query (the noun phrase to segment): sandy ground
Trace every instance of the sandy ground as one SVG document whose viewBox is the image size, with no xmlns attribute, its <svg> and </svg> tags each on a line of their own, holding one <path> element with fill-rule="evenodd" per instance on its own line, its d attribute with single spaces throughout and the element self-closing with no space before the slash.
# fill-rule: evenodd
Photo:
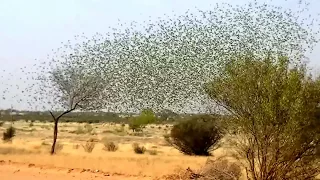
<svg viewBox="0 0 320 180">
<path fill-rule="evenodd" d="M 64 180 L 91 180 L 93 179 L 98 180 L 103 179 L 122 180 L 148 179 L 152 179 L 149 177 L 128 177 L 121 175 L 112 175 L 102 172 L 94 172 L 96 171 L 91 172 L 78 169 L 56 168 L 51 168 L 43 166 L 38 166 L 31 164 L 27 165 L 22 163 L 4 162 L 2 160 L 0 167 L 0 179 L 3 180 L 41 180 L 45 179 L 50 180 L 57 180 L 55 179 Z"/>
<path fill-rule="evenodd" d="M 132 135 L 130 130 L 126 127 L 124 131 L 120 131 L 121 125 L 97 124 L 92 124 L 93 130 L 89 133 L 84 133 L 76 134 L 72 132 L 86 125 L 75 123 L 61 123 L 59 127 L 59 132 L 58 143 L 64 146 L 55 156 L 48 155 L 52 139 L 52 123 L 45 123 L 35 122 L 32 126 L 24 121 L 14 122 L 14 127 L 17 128 L 17 133 L 11 144 L 0 142 L 0 180 L 14 180 L 23 179 L 29 180 L 52 179 L 67 180 L 75 179 L 79 180 L 84 179 L 97 179 L 132 180 L 136 179 L 149 180 L 157 180 L 161 179 L 166 175 L 175 173 L 177 169 L 186 169 L 189 167 L 193 169 L 199 169 L 204 165 L 207 159 L 206 157 L 192 157 L 183 155 L 175 149 L 167 145 L 164 140 L 163 135 L 168 132 L 169 128 L 167 125 L 151 125 L 145 129 L 143 136 L 138 136 Z M 119 149 L 115 152 L 109 152 L 104 149 L 103 139 L 114 142 L 118 145 Z M 97 140 L 94 150 L 91 153 L 85 152 L 83 146 L 89 138 L 93 138 Z M 146 147 L 147 151 L 145 154 L 135 154 L 132 147 L 132 143 L 138 143 Z M 10 124 L 6 123 L 3 127 L 0 127 L 0 135 Z M 222 150 L 218 150 L 214 155 L 223 154 Z M 149 151 L 156 151 L 157 155 L 151 155 Z"/>
</svg>

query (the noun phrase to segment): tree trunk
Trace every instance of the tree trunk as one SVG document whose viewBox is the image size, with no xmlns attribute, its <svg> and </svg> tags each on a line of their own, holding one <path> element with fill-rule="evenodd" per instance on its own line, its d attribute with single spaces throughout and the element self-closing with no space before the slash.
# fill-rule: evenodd
<svg viewBox="0 0 320 180">
<path fill-rule="evenodd" d="M 58 131 L 58 119 L 54 118 L 54 128 L 53 143 L 51 149 L 51 154 L 52 156 L 55 152 L 55 148 L 57 139 Z"/>
</svg>

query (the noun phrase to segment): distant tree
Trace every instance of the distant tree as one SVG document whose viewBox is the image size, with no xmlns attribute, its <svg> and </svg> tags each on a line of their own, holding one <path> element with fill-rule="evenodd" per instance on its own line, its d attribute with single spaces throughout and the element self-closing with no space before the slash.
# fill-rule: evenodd
<svg viewBox="0 0 320 180">
<path fill-rule="evenodd" d="M 175 119 L 178 115 L 178 114 L 168 109 L 165 109 L 163 110 L 158 113 L 157 114 L 159 118 L 160 121 L 166 121 Z"/>
<path fill-rule="evenodd" d="M 133 130 L 131 131 L 138 131 L 143 129 L 145 125 L 152 123 L 154 123 L 156 120 L 157 119 L 155 113 L 151 110 L 153 109 L 143 109 L 138 117 L 133 117 L 130 119 L 129 128 Z"/>
<path fill-rule="evenodd" d="M 213 78 L 212 82 L 206 86 L 206 90 L 214 102 L 221 106 L 229 116 L 226 122 L 228 128 L 232 133 L 231 138 L 227 141 L 235 151 L 235 155 L 238 159 L 245 160 L 244 166 L 247 171 L 248 179 L 264 180 L 301 179 L 314 179 L 319 173 L 320 122 L 319 115 L 320 110 L 319 106 L 320 102 L 320 79 L 316 79 L 307 74 L 306 64 L 302 63 L 299 59 L 292 59 L 282 56 L 270 54 L 264 55 L 265 56 L 249 54 L 248 55 L 235 57 L 232 60 L 225 68 L 220 77 Z"/>
</svg>

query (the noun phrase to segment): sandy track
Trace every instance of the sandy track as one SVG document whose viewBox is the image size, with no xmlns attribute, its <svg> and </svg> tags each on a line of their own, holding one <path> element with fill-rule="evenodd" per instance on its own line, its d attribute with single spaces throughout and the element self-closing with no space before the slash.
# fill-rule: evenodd
<svg viewBox="0 0 320 180">
<path fill-rule="evenodd" d="M 51 167 L 38 166 L 33 164 L 27 164 L 10 162 L 0 161 L 0 179 L 3 180 L 44 180 L 42 179 L 51 180 L 96 180 L 108 179 L 113 180 L 135 180 L 139 179 L 146 180 L 152 179 L 149 177 L 130 177 L 122 175 L 111 175 L 106 173 L 93 171 L 91 172 L 88 170 L 86 171 L 79 169 L 53 168 Z"/>
</svg>

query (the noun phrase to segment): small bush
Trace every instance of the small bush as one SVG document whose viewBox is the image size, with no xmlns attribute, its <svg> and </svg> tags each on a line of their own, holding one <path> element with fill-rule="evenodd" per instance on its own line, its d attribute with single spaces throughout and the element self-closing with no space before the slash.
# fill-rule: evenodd
<svg viewBox="0 0 320 180">
<path fill-rule="evenodd" d="M 86 133 L 91 134 L 93 133 L 93 128 L 90 124 L 86 124 L 86 125 L 83 126 L 85 127 L 80 126 L 79 125 L 75 131 L 71 131 L 70 133 L 81 134 L 88 134 Z"/>
<path fill-rule="evenodd" d="M 48 142 L 44 141 L 40 144 L 43 146 L 49 146 L 50 144 Z"/>
<path fill-rule="evenodd" d="M 201 170 L 201 174 L 207 179 L 211 179 L 228 180 L 239 180 L 241 176 L 241 170 L 240 166 L 236 163 L 232 163 L 227 160 L 223 159 L 212 160 L 208 159 L 205 165 Z"/>
<path fill-rule="evenodd" d="M 4 121 L 0 121 L 0 127 L 2 127 L 3 126 L 5 122 Z"/>
<path fill-rule="evenodd" d="M 88 124 L 87 124 L 84 126 L 86 133 L 90 133 L 94 130 L 93 129 L 92 125 Z"/>
<path fill-rule="evenodd" d="M 181 152 L 187 155 L 199 155 L 206 156 L 210 155 L 210 152 L 215 149 L 219 142 L 222 137 L 222 133 L 220 129 L 216 124 L 216 120 L 213 116 L 207 115 L 196 115 L 198 116 L 193 116 L 188 119 L 177 124 L 173 126 L 171 130 L 170 137 L 165 137 L 169 144 L 176 148 Z"/>
<path fill-rule="evenodd" d="M 74 144 L 73 147 L 73 149 L 79 149 L 80 144 L 79 146 L 79 144 Z"/>
<path fill-rule="evenodd" d="M 32 121 L 29 125 L 29 127 L 33 127 L 34 125 Z"/>
<path fill-rule="evenodd" d="M 111 151 L 109 152 L 114 152 L 118 150 L 118 146 L 113 142 L 105 142 L 104 145 L 104 150 Z"/>
<path fill-rule="evenodd" d="M 7 142 L 11 142 L 13 137 L 15 136 L 16 131 L 14 127 L 13 126 L 9 126 L 11 127 L 7 128 L 5 132 L 3 132 L 3 141 Z"/>
<path fill-rule="evenodd" d="M 95 147 L 96 144 L 94 139 L 89 139 L 84 146 L 83 144 L 82 146 L 85 152 L 90 153 L 92 152 Z"/>
<path fill-rule="evenodd" d="M 138 154 L 144 154 L 146 150 L 147 149 L 143 146 L 141 146 L 137 143 L 133 143 L 133 146 L 132 144 L 135 153 Z"/>
<path fill-rule="evenodd" d="M 150 155 L 157 155 L 158 153 L 158 151 L 156 150 L 150 150 L 148 151 Z"/>
<path fill-rule="evenodd" d="M 197 179 L 202 180 L 239 180 L 241 177 L 241 169 L 239 165 L 235 163 L 231 163 L 226 160 L 222 159 L 218 159 L 216 160 L 207 160 L 207 161 L 203 168 L 196 170 L 195 171 L 190 168 L 184 169 L 178 168 L 180 169 L 176 169 L 174 174 L 167 175 L 163 177 L 163 179 L 168 180 L 174 180 L 178 179 L 183 180 Z"/>
</svg>

